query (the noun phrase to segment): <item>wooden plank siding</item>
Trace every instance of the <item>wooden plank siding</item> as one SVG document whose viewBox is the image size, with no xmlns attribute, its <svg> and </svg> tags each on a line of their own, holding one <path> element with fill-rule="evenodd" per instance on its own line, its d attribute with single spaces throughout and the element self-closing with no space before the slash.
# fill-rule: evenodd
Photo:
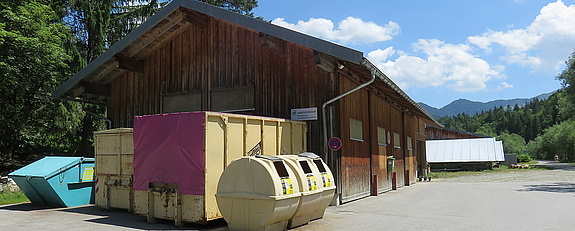
<svg viewBox="0 0 575 231">
<path fill-rule="evenodd" d="M 376 185 L 373 182 L 373 177 L 377 174 L 377 192 L 384 192 L 392 189 L 392 174 L 387 171 L 387 157 L 395 156 L 395 169 L 398 187 L 405 186 L 406 182 L 415 183 L 419 169 L 415 146 L 416 138 L 424 138 L 424 136 L 416 136 L 416 129 L 421 129 L 418 118 L 385 100 L 381 93 L 372 88 L 366 88 L 353 93 L 340 100 L 339 105 L 340 137 L 343 143 L 340 153 L 341 165 L 341 185 L 343 189 L 341 197 L 343 203 L 370 194 Z M 363 141 L 351 138 L 350 118 L 362 121 Z M 341 94 L 359 85 L 352 77 L 340 74 L 339 77 Z M 387 134 L 385 134 L 386 144 L 378 144 L 378 127 L 385 129 L 386 133 L 389 132 L 391 142 L 387 142 Z M 408 150 L 407 139 L 411 137 L 411 150 Z M 395 134 L 399 134 L 399 143 L 395 143 Z M 406 177 L 409 170 L 409 178 Z"/>
<path fill-rule="evenodd" d="M 392 189 L 392 184 L 391 174 L 387 169 L 387 159 L 391 154 L 392 146 L 387 141 L 387 131 L 390 131 L 391 123 L 391 116 L 389 112 L 392 110 L 391 105 L 375 94 L 370 92 L 370 107 L 371 147 L 372 169 L 372 176 L 377 175 L 378 182 L 377 183 L 377 189 L 378 193 L 388 191 Z M 380 143 L 377 138 L 383 134 L 378 134 L 378 127 L 386 130 L 383 135 L 384 142 Z"/>
<path fill-rule="evenodd" d="M 415 182 L 416 177 L 416 169 L 417 161 L 415 155 L 414 147 L 415 139 L 414 141 L 415 133 L 415 128 L 417 124 L 414 116 L 411 115 L 403 111 L 404 119 L 404 131 L 405 135 L 403 137 L 404 141 L 404 145 L 403 149 L 405 154 L 405 174 L 404 185 L 408 185 Z"/>
<path fill-rule="evenodd" d="M 341 159 L 341 173 L 342 177 L 341 187 L 344 189 L 341 196 L 343 200 L 349 200 L 365 196 L 370 194 L 371 184 L 371 161 L 369 125 L 369 121 L 368 90 L 361 89 L 343 98 L 339 101 L 340 105 L 340 124 L 341 130 L 340 137 L 342 140 L 342 147 L 340 151 Z M 362 122 L 362 140 L 351 138 L 350 119 L 358 120 Z M 345 92 L 358 86 L 347 78 L 340 76 L 341 91 Z"/>
</svg>

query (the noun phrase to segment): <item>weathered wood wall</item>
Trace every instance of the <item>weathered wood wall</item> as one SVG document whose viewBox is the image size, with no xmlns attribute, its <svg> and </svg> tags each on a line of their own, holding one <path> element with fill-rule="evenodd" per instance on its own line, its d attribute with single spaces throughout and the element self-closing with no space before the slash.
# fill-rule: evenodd
<svg viewBox="0 0 575 231">
<path fill-rule="evenodd" d="M 391 125 L 391 114 L 389 113 L 392 109 L 391 105 L 375 94 L 370 92 L 370 117 L 372 122 L 370 127 L 374 128 L 376 129 L 371 129 L 371 135 L 372 171 L 373 169 L 372 175 L 377 175 L 378 182 L 377 183 L 377 191 L 380 192 L 388 191 L 392 189 L 391 173 L 388 172 L 387 159 L 391 154 L 392 147 L 391 144 L 387 143 L 387 133 Z M 378 135 L 381 136 L 378 132 L 377 127 L 385 129 L 383 136 L 383 142 L 378 142 Z"/>
<path fill-rule="evenodd" d="M 341 163 L 342 187 L 347 190 L 342 191 L 342 198 L 346 199 L 359 197 L 369 195 L 370 191 L 371 173 L 371 162 L 369 124 L 368 90 L 361 89 L 343 98 L 339 101 L 340 109 L 340 137 L 342 140 L 342 149 L 338 152 L 341 156 Z M 357 139 L 352 139 L 350 135 L 350 118 L 357 120 L 362 121 L 362 127 L 363 137 L 361 140 Z M 340 75 L 341 92 L 345 92 L 352 89 L 357 85 L 344 76 Z"/>
<path fill-rule="evenodd" d="M 362 89 L 347 96 L 340 100 L 340 137 L 343 143 L 340 153 L 341 161 L 342 188 L 346 189 L 342 193 L 342 200 L 347 201 L 370 194 L 377 188 L 377 192 L 384 192 L 392 189 L 392 174 L 388 172 L 387 159 L 390 155 L 395 157 L 395 169 L 398 187 L 403 187 L 407 182 L 414 183 L 416 178 L 417 162 L 415 153 L 416 129 L 420 129 L 419 120 L 414 116 L 385 100 L 377 89 L 369 88 L 370 90 Z M 350 118 L 362 121 L 363 140 L 353 139 L 350 134 Z M 340 74 L 339 79 L 342 93 L 358 86 L 353 77 Z M 378 142 L 378 127 L 385 129 L 382 142 Z M 408 137 L 411 137 L 412 145 L 407 146 Z M 373 183 L 374 175 L 377 175 L 377 184 Z M 399 140 L 394 139 L 395 134 L 399 134 Z M 409 179 L 405 172 L 409 170 Z"/>
</svg>

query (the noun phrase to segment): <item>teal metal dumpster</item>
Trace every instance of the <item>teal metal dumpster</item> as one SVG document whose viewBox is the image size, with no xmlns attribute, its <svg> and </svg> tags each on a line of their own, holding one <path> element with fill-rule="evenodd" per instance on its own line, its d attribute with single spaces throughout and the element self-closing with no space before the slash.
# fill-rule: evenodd
<svg viewBox="0 0 575 231">
<path fill-rule="evenodd" d="M 14 180 L 18 186 L 33 204 L 48 205 L 58 207 L 70 207 L 94 203 L 94 158 L 72 157 L 62 157 L 50 156 L 39 160 L 9 174 L 8 176 Z"/>
</svg>

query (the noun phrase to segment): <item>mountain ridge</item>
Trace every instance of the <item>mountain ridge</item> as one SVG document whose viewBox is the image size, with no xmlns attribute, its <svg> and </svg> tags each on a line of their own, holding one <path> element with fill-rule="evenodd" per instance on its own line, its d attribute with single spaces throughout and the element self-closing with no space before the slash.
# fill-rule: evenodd
<svg viewBox="0 0 575 231">
<path fill-rule="evenodd" d="M 464 113 L 468 114 L 472 116 L 483 111 L 487 111 L 500 106 L 507 107 L 513 107 L 516 105 L 523 106 L 528 103 L 536 99 L 541 100 L 545 100 L 555 92 L 554 90 L 553 92 L 541 94 L 537 96 L 530 98 L 522 98 L 508 99 L 506 100 L 502 99 L 485 102 L 473 101 L 465 99 L 460 99 L 453 101 L 441 108 L 437 108 L 428 105 L 422 102 L 417 102 L 434 117 L 438 119 L 445 116 L 456 116 L 457 114 Z"/>
</svg>

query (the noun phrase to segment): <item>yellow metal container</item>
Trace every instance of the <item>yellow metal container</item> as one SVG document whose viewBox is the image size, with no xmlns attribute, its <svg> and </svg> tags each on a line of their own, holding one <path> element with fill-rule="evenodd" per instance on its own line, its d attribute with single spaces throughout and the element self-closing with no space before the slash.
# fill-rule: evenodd
<svg viewBox="0 0 575 231">
<path fill-rule="evenodd" d="M 251 231 L 264 230 L 285 230 L 288 226 L 288 222 L 297 210 L 301 195 L 299 187 L 297 183 L 297 177 L 290 167 L 286 166 L 285 162 L 276 156 L 258 156 L 254 157 L 243 157 L 232 162 L 222 175 L 218 184 L 216 197 L 222 213 L 228 225 L 229 230 L 247 230 Z"/>
<path fill-rule="evenodd" d="M 96 161 L 95 168 L 95 202 L 96 206 L 108 209 L 113 208 L 133 210 L 133 193 L 132 184 L 134 167 L 133 166 L 134 151 L 133 140 L 133 128 L 120 128 L 109 130 L 94 132 L 95 146 L 95 157 Z"/>
<path fill-rule="evenodd" d="M 204 182 L 203 195 L 192 195 L 183 193 L 182 185 L 172 182 L 164 182 L 150 181 L 148 191 L 143 191 L 137 188 L 133 192 L 133 211 L 138 214 L 147 216 L 149 222 L 155 222 L 156 218 L 175 221 L 176 226 L 181 226 L 182 222 L 205 223 L 210 220 L 222 218 L 215 195 L 217 190 L 217 183 L 225 167 L 229 165 L 233 160 L 240 158 L 250 153 L 271 155 L 290 154 L 297 154 L 306 150 L 306 138 L 307 128 L 304 122 L 275 118 L 211 112 L 196 112 L 204 115 L 201 122 L 203 125 L 202 134 L 198 134 L 191 137 L 185 137 L 190 141 L 194 139 L 202 139 L 204 161 L 203 171 Z M 162 153 L 162 157 L 170 159 L 171 152 Z M 153 137 L 159 134 L 144 134 Z M 136 171 L 149 171 L 143 168 Z M 161 170 L 155 174 L 163 174 Z M 198 181 L 195 178 L 188 181 Z"/>
</svg>

